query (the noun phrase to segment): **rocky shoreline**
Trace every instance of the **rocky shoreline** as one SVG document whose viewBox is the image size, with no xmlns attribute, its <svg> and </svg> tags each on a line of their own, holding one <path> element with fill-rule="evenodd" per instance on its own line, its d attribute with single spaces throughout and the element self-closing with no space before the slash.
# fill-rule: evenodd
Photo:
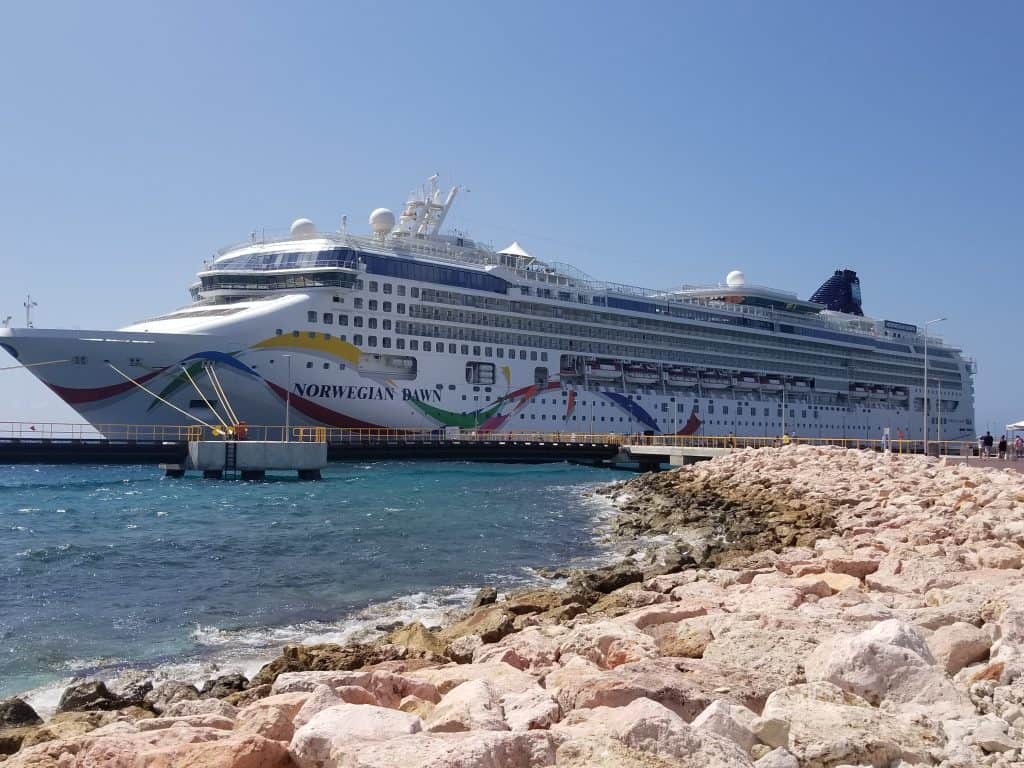
<svg viewBox="0 0 1024 768">
<path fill-rule="evenodd" d="M 253 676 L 225 675 L 198 686 L 128 674 L 111 685 L 92 679 L 66 689 L 56 715 L 46 722 L 18 698 L 0 702 L 0 760 L 5 768 L 91 766 L 208 766 L 250 768 L 563 766 L 825 768 L 844 766 L 1024 766 L 1024 476 L 1001 470 L 947 466 L 938 460 L 806 446 L 744 451 L 683 469 L 638 477 L 600 489 L 618 507 L 609 534 L 638 549 L 613 566 L 547 573 L 552 584 L 504 595 L 485 587 L 465 614 L 445 627 L 397 626 L 378 642 L 290 646 Z"/>
</svg>

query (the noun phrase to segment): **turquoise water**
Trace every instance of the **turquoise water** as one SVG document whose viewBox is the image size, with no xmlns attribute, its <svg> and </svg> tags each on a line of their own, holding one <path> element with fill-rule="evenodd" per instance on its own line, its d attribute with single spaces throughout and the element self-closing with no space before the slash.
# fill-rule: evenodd
<svg viewBox="0 0 1024 768">
<path fill-rule="evenodd" d="M 286 642 L 356 640 L 381 623 L 398 618 L 439 621 L 445 609 L 462 604 L 482 583 L 510 586 L 530 580 L 532 567 L 598 558 L 603 554 L 593 540 L 594 521 L 604 508 L 584 491 L 613 477 L 612 472 L 568 465 L 500 465 L 459 463 L 381 462 L 331 465 L 319 484 L 286 480 L 263 483 L 166 479 L 152 467 L 0 467 L 0 695 L 58 684 L 73 675 L 105 674 L 124 666 L 189 670 L 197 676 L 216 665 L 247 659 L 251 669 Z"/>
</svg>

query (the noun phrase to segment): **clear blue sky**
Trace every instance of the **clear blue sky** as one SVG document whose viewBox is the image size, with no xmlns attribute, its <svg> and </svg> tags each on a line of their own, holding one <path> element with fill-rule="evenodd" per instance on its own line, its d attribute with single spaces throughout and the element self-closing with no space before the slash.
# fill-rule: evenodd
<svg viewBox="0 0 1024 768">
<path fill-rule="evenodd" d="M 500 247 L 515 238 L 543 258 L 572 262 L 596 277 L 654 287 L 721 280 L 731 268 L 742 268 L 750 280 L 809 294 L 839 265 L 858 269 L 869 314 L 913 323 L 948 314 L 940 332 L 978 358 L 977 422 L 984 429 L 1024 417 L 1021 290 L 1024 211 L 1024 4 L 1010 2 L 492 3 L 67 2 L 5 4 L 0 14 L 0 316 L 22 317 L 24 293 L 38 298 L 37 327 L 109 328 L 181 306 L 200 261 L 221 245 L 245 239 L 254 228 L 282 229 L 300 215 L 335 229 L 343 213 L 361 230 L 372 207 L 399 207 L 408 191 L 432 172 L 471 188 L 449 221 Z M 0 373 L 0 419 L 59 418 L 71 413 L 23 373 Z"/>
</svg>

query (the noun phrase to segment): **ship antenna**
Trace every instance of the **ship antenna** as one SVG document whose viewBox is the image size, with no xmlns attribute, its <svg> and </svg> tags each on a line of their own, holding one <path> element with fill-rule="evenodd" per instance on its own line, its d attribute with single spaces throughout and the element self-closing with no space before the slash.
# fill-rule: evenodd
<svg viewBox="0 0 1024 768">
<path fill-rule="evenodd" d="M 32 321 L 31 316 L 33 308 L 38 306 L 37 302 L 33 301 L 31 295 L 27 295 L 26 300 L 23 305 L 25 307 L 26 317 L 26 327 L 30 328 L 34 327 Z"/>
<path fill-rule="evenodd" d="M 2 324 L 2 327 L 7 328 L 9 328 L 12 320 L 12 316 L 8 315 L 4 320 Z"/>
</svg>

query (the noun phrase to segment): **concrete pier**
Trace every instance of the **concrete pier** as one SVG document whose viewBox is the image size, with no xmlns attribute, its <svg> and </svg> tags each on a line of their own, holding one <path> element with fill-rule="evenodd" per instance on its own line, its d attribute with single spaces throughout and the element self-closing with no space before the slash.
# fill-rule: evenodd
<svg viewBox="0 0 1024 768">
<path fill-rule="evenodd" d="M 327 442 L 234 441 L 193 441 L 188 444 L 188 454 L 183 464 L 161 464 L 168 477 L 181 477 L 189 470 L 202 472 L 204 479 L 218 479 L 237 474 L 242 480 L 251 481 L 264 479 L 268 471 L 296 471 L 300 480 L 317 480 L 321 478 L 321 471 L 327 464 Z"/>
</svg>

